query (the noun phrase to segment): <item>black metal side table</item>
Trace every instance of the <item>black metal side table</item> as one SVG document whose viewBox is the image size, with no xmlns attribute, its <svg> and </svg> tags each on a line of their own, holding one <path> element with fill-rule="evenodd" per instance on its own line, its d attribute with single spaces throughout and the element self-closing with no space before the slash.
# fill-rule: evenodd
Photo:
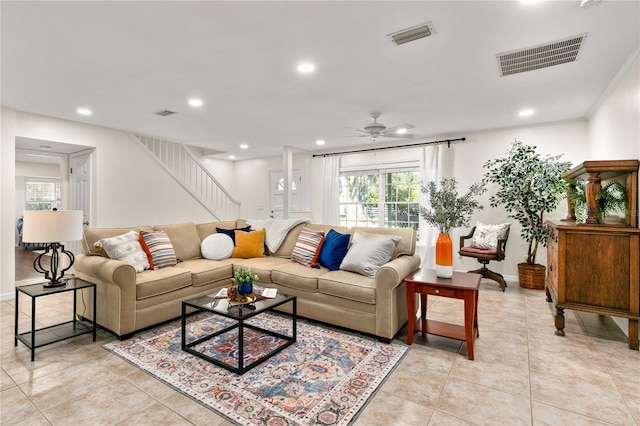
<svg viewBox="0 0 640 426">
<path fill-rule="evenodd" d="M 94 343 L 96 340 L 96 284 L 88 282 L 78 278 L 73 277 L 68 280 L 65 286 L 47 288 L 41 283 L 21 286 L 17 286 L 15 290 L 15 331 L 14 346 L 18 346 L 18 340 L 25 344 L 31 351 L 31 361 L 35 361 L 35 349 L 46 345 L 84 334 L 92 333 Z M 66 292 L 73 291 L 73 320 L 38 329 L 35 329 L 36 316 L 36 299 L 40 297 Z M 76 311 L 77 291 L 87 288 L 93 288 L 93 318 L 91 326 L 77 319 Z M 18 326 L 19 300 L 19 292 L 31 297 L 31 329 L 27 332 L 19 333 Z"/>
</svg>

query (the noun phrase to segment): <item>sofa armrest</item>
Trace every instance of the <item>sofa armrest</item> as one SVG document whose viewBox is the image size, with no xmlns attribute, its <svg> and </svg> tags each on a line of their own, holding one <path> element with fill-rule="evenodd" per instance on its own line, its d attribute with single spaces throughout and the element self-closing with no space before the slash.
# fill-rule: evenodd
<svg viewBox="0 0 640 426">
<path fill-rule="evenodd" d="M 76 256 L 74 264 L 75 271 L 87 276 L 92 277 L 98 280 L 107 282 L 122 286 L 133 285 L 135 288 L 136 280 L 136 272 L 133 266 L 123 261 L 111 259 L 99 256 L 93 256 L 80 254 Z M 90 278 L 88 281 L 92 281 Z"/>
<path fill-rule="evenodd" d="M 406 323 L 408 316 L 406 310 L 406 292 L 403 283 L 404 278 L 419 268 L 422 260 L 418 254 L 400 256 L 384 265 L 379 269 L 375 277 L 376 295 L 376 335 L 385 338 L 392 339 L 397 331 Z"/>
<path fill-rule="evenodd" d="M 110 330 L 119 336 L 127 335 L 135 330 L 136 299 L 136 291 L 137 275 L 133 266 L 125 262 L 97 256 L 78 254 L 74 264 L 75 275 L 80 278 L 96 284 L 97 302 L 95 317 L 98 324 Z M 95 316 L 92 312 L 91 317 Z"/>
</svg>

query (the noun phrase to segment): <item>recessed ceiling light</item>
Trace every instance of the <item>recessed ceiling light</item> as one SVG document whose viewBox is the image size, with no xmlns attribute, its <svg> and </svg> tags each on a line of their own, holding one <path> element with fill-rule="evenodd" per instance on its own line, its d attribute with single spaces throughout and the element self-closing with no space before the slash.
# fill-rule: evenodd
<svg viewBox="0 0 640 426">
<path fill-rule="evenodd" d="M 307 62 L 303 63 L 300 63 L 297 67 L 298 72 L 303 74 L 307 74 L 312 73 L 315 69 L 315 65 L 312 63 Z"/>
<path fill-rule="evenodd" d="M 523 109 L 525 110 L 521 110 L 518 115 L 521 117 L 527 117 L 531 116 L 536 112 L 532 109 Z"/>
<path fill-rule="evenodd" d="M 317 146 L 318 145 L 325 145 L 326 141 L 325 143 L 325 140 L 320 140 L 322 139 L 316 141 Z"/>
<path fill-rule="evenodd" d="M 405 134 L 407 131 L 407 129 L 405 128 L 399 128 L 396 130 L 396 134 Z"/>
<path fill-rule="evenodd" d="M 192 98 L 188 100 L 188 104 L 193 107 L 200 107 L 203 105 L 203 101 L 200 99 L 194 98 Z"/>
<path fill-rule="evenodd" d="M 230 155 L 229 154 L 228 159 L 232 160 L 236 159 L 236 156 L 234 155 Z"/>
<path fill-rule="evenodd" d="M 244 143 L 240 145 L 240 148 L 243 149 L 247 149 L 249 148 L 248 144 L 244 144 Z"/>
<path fill-rule="evenodd" d="M 77 111 L 78 114 L 88 116 L 92 114 L 91 110 L 87 108 L 78 108 Z"/>
</svg>

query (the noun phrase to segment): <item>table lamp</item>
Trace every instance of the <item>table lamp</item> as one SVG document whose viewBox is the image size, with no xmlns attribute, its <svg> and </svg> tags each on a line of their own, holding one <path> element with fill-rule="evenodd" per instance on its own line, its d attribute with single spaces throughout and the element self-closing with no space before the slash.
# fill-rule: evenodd
<svg viewBox="0 0 640 426">
<path fill-rule="evenodd" d="M 61 242 L 76 241 L 82 238 L 83 224 L 83 212 L 79 210 L 45 211 L 28 210 L 24 212 L 23 225 L 23 242 L 40 243 L 46 244 L 45 251 L 34 259 L 34 268 L 38 273 L 43 273 L 48 281 L 44 283 L 44 287 L 56 287 L 66 285 L 66 281 L 61 281 L 64 274 L 73 264 L 75 259 L 73 253 L 67 251 Z M 69 265 L 61 269 L 60 260 L 61 254 L 66 255 L 69 261 Z M 50 262 L 49 269 L 45 269 L 46 262 L 44 257 L 50 255 Z"/>
</svg>

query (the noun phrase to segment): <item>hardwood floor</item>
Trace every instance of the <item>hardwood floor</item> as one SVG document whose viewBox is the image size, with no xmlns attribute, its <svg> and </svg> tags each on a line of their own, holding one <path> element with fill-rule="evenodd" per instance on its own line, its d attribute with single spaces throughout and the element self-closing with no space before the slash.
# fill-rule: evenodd
<svg viewBox="0 0 640 426">
<path fill-rule="evenodd" d="M 15 269 L 16 281 L 18 281 L 35 278 L 43 277 L 43 275 L 34 270 L 33 264 L 34 260 L 38 255 L 38 253 L 32 250 L 28 250 L 22 247 L 15 247 Z"/>
</svg>

